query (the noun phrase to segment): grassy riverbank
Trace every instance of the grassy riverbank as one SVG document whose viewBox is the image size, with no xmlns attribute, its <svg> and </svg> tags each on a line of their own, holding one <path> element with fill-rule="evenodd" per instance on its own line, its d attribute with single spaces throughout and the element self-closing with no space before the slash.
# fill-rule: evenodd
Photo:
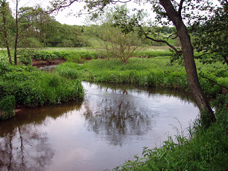
<svg viewBox="0 0 228 171">
<path fill-rule="evenodd" d="M 59 75 L 69 78 L 78 78 L 82 80 L 98 82 L 125 83 L 136 84 L 142 86 L 157 87 L 168 87 L 181 89 L 188 92 L 188 86 L 186 78 L 186 73 L 183 65 L 177 64 L 170 64 L 170 60 L 168 56 L 149 58 L 131 58 L 125 66 L 121 61 L 117 60 L 112 60 L 110 61 L 101 59 L 88 61 L 83 65 L 79 65 L 76 63 L 72 63 L 68 62 L 60 65 L 56 69 Z M 203 88 L 207 95 L 214 96 L 218 93 L 222 91 L 222 87 L 211 82 L 208 78 L 209 78 L 224 86 L 228 85 L 228 72 L 225 65 L 219 63 L 204 65 L 200 64 L 200 62 L 197 62 L 200 74 L 206 78 L 199 76 L 201 84 Z"/>
<path fill-rule="evenodd" d="M 0 119 L 6 119 L 12 116 L 12 111 L 15 107 L 24 106 L 33 107 L 37 106 L 41 106 L 51 104 L 56 104 L 64 102 L 67 102 L 71 100 L 75 100 L 83 97 L 84 93 L 83 88 L 79 80 L 75 80 L 67 79 L 58 75 L 59 74 L 43 72 L 33 67 L 29 66 L 13 66 L 3 63 L 2 63 L 0 67 L 1 68 L 0 77 L 0 93 L 1 91 L 0 98 Z M 10 99 L 11 103 L 7 103 L 10 101 L 4 99 Z"/>
</svg>

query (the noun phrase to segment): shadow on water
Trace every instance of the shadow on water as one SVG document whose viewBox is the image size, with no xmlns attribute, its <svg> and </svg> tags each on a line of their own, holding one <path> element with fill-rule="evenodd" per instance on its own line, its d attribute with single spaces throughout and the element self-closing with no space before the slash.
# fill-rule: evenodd
<svg viewBox="0 0 228 171">
<path fill-rule="evenodd" d="M 82 82 L 86 92 L 86 96 L 82 101 L 72 102 L 66 104 L 29 109 L 25 108 L 17 112 L 16 117 L 8 121 L 0 122 L 0 170 L 55 170 L 68 168 L 70 170 L 100 170 L 116 166 L 117 162 L 124 162 L 130 150 L 134 154 L 149 144 L 155 143 L 157 138 L 162 134 L 164 134 L 163 129 L 167 129 L 167 125 L 171 123 L 170 119 L 176 116 L 177 113 L 186 109 L 189 105 L 184 106 L 180 105 L 183 103 L 192 104 L 192 99 L 190 94 L 171 89 L 151 88 L 145 88 L 124 84 L 125 85 L 113 84 L 97 84 Z M 173 99 L 179 99 L 181 103 L 177 103 L 177 110 L 175 105 L 177 100 Z M 108 161 L 104 162 L 109 156 L 113 157 Z M 178 109 L 178 105 L 182 107 L 182 109 Z M 187 118 L 195 117 L 195 114 Z M 168 113 L 172 110 L 174 114 Z M 177 115 L 183 118 L 184 115 Z M 64 136 L 64 138 L 59 138 L 59 136 Z M 189 112 L 195 112 L 195 109 Z M 190 115 L 186 112 L 186 116 Z"/>
</svg>

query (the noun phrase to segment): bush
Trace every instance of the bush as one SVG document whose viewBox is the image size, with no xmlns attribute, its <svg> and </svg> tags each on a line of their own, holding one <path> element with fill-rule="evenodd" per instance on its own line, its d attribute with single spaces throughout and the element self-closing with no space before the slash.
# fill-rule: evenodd
<svg viewBox="0 0 228 171">
<path fill-rule="evenodd" d="M 15 100 L 17 105 L 23 105 L 31 107 L 37 106 L 41 106 L 49 104 L 55 104 L 77 99 L 82 98 L 84 94 L 84 91 L 80 81 L 78 80 L 70 80 L 60 76 L 57 74 L 43 72 L 36 69 L 32 70 L 33 67 L 19 66 L 11 66 L 8 72 L 2 75 L 0 82 L 0 89 L 1 93 L 5 96 L 11 95 L 15 96 Z"/>
<path fill-rule="evenodd" d="M 0 120 L 5 120 L 10 118 L 14 116 L 15 116 L 15 111 L 14 113 L 15 105 L 15 97 L 11 95 L 5 97 L 4 96 L 0 102 Z"/>
</svg>

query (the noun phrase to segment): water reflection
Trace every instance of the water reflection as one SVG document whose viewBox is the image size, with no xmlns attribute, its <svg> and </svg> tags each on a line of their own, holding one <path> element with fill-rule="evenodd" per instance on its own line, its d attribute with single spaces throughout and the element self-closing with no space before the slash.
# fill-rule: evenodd
<svg viewBox="0 0 228 171">
<path fill-rule="evenodd" d="M 50 164 L 52 157 L 53 159 L 54 151 L 47 142 L 47 137 L 45 133 L 39 132 L 39 131 L 35 129 L 33 125 L 25 125 L 27 126 L 22 126 L 15 129 L 11 132 L 7 133 L 3 138 L 0 138 L 0 157 L 1 155 L 0 164 L 0 170 L 2 171 L 7 170 L 14 171 L 19 170 L 23 171 L 32 170 L 44 170 L 45 166 L 49 164 Z"/>
<path fill-rule="evenodd" d="M 27 171 L 32 170 L 36 171 L 45 170 L 44 168 L 51 163 L 54 155 L 54 151 L 51 146 L 48 142 L 48 137 L 47 133 L 40 130 L 38 126 L 47 124 L 45 120 L 49 117 L 55 119 L 61 116 L 65 113 L 72 111 L 77 110 L 81 107 L 82 101 L 72 102 L 62 105 L 37 108 L 32 109 L 28 108 L 20 109 L 15 118 L 7 121 L 0 122 L 0 170 L 2 171 L 7 170 L 14 171 Z"/>
<path fill-rule="evenodd" d="M 124 94 L 135 93 L 139 95 L 142 93 L 146 93 L 148 97 L 154 96 L 153 97 L 164 95 L 168 97 L 175 97 L 178 99 L 179 99 L 184 102 L 189 103 L 189 102 L 194 103 L 194 100 L 190 93 L 181 91 L 181 90 L 170 88 L 153 87 L 153 88 L 148 87 L 144 87 L 135 85 L 127 84 L 121 84 L 101 83 L 96 83 L 97 88 L 101 90 L 102 91 L 107 91 L 105 92 L 112 91 L 119 94 Z M 93 86 L 93 83 L 85 83 L 83 84 L 88 84 L 89 87 Z"/>
<path fill-rule="evenodd" d="M 129 136 L 142 135 L 146 133 L 151 127 L 151 120 L 148 115 L 149 111 L 142 110 L 138 108 L 134 101 L 129 100 L 131 99 L 124 100 L 118 97 L 114 98 L 102 98 L 98 101 L 97 101 L 95 106 L 91 106 L 90 102 L 85 103 L 86 112 L 84 114 L 87 122 L 87 126 L 89 130 L 93 130 L 97 134 L 103 135 L 106 137 L 110 144 L 122 146 L 125 139 L 129 138 Z"/>
<path fill-rule="evenodd" d="M 146 89 L 129 85 L 94 84 L 83 82 L 83 85 L 86 91 L 86 96 L 83 101 L 73 102 L 66 104 L 30 109 L 23 109 L 17 113 L 15 118 L 0 123 L 0 170 L 45 170 L 67 170 L 94 171 L 98 170 L 111 169 L 124 162 L 125 160 L 132 159 L 135 154 L 140 155 L 144 146 L 152 148 L 162 140 L 166 140 L 167 136 L 164 134 L 168 131 L 172 132 L 169 125 L 177 122 L 172 118 L 177 117 L 185 129 L 188 125 L 188 122 L 196 117 L 198 110 L 191 102 L 191 95 L 174 90 L 164 89 Z"/>
<path fill-rule="evenodd" d="M 165 95 L 167 99 L 167 97 L 175 97 L 185 103 L 189 103 L 192 99 L 190 94 L 179 91 L 173 89 L 149 88 L 145 90 L 145 88 L 124 84 L 126 85 L 113 84 L 101 84 L 85 83 L 84 81 L 83 85 L 88 91 L 86 99 L 84 103 L 86 111 L 85 110 L 84 114 L 86 121 L 86 125 L 88 129 L 94 131 L 94 132 L 107 140 L 109 144 L 116 146 L 122 146 L 122 145 L 130 142 L 132 137 L 137 138 L 145 134 L 149 131 L 152 130 L 156 123 L 153 118 L 159 114 L 160 109 L 152 107 L 154 106 L 149 99 L 151 96 L 154 99 L 161 97 L 161 95 Z"/>
</svg>

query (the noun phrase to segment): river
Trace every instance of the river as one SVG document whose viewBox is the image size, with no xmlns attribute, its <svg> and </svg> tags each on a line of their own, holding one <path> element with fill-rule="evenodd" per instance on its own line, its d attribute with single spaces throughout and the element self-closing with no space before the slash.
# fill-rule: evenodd
<svg viewBox="0 0 228 171">
<path fill-rule="evenodd" d="M 35 170 L 54 171 L 60 171 L 64 170 L 69 171 L 98 171 L 106 169 L 113 170 L 111 169 L 130 159 L 134 159 L 134 155 L 141 155 L 144 146 L 151 148 L 162 145 L 162 141 L 167 140 L 168 136 L 176 135 L 181 132 L 187 136 L 188 133 L 186 128 L 197 118 L 199 111 L 193 102 L 189 94 L 180 92 L 176 90 L 155 88 L 143 88 L 125 85 L 98 84 L 83 82 L 83 85 L 86 92 L 86 97 L 82 100 L 59 105 L 19 110 L 15 118 L 0 123 L 0 170 L 25 170 L 31 171 Z"/>
</svg>

